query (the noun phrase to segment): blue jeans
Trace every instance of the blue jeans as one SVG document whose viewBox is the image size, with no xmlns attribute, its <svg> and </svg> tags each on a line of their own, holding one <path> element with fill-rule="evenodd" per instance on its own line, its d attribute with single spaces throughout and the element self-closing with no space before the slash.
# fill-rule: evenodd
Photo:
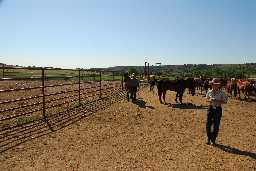
<svg viewBox="0 0 256 171">
<path fill-rule="evenodd" d="M 218 135 L 220 123 L 222 115 L 222 108 L 220 107 L 215 108 L 211 106 L 210 105 L 207 111 L 207 114 L 206 129 L 208 140 L 209 143 L 210 141 L 214 143 L 215 143 L 216 139 Z M 211 131 L 211 128 L 213 124 L 213 131 Z"/>
</svg>

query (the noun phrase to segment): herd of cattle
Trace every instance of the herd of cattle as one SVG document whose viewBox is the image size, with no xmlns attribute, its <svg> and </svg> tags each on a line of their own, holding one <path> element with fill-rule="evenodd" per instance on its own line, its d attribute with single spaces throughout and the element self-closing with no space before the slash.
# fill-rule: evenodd
<svg viewBox="0 0 256 171">
<path fill-rule="evenodd" d="M 175 101 L 182 103 L 182 98 L 184 93 L 187 88 L 192 96 L 196 95 L 196 90 L 201 94 L 206 94 L 209 89 L 211 88 L 211 84 L 212 78 L 207 78 L 203 77 L 197 78 L 179 78 L 179 77 L 174 80 L 165 79 L 157 78 L 153 75 L 148 78 L 148 82 L 150 85 L 150 90 L 152 91 L 156 85 L 157 86 L 159 99 L 160 103 L 166 103 L 165 97 L 168 90 L 176 92 L 176 97 Z M 241 94 L 242 92 L 244 97 L 246 100 L 250 96 L 256 96 L 256 80 L 242 79 L 230 78 L 232 79 L 226 79 L 220 78 L 219 81 L 221 84 L 221 88 L 226 90 L 226 92 L 232 96 L 239 97 L 237 98 L 241 99 Z M 137 89 L 139 85 L 138 81 L 134 74 L 130 76 L 127 71 L 124 75 L 125 89 L 127 90 L 127 94 L 128 102 L 130 97 L 132 97 L 133 101 L 136 99 L 136 95 Z"/>
<path fill-rule="evenodd" d="M 182 103 L 182 98 L 183 94 L 185 91 L 185 89 L 188 89 L 190 94 L 195 95 L 196 91 L 201 94 L 206 94 L 206 93 L 211 87 L 210 80 L 211 82 L 212 78 L 189 78 L 185 79 L 181 78 L 178 78 L 174 80 L 159 80 L 154 77 L 154 76 L 149 79 L 150 89 L 151 90 L 153 89 L 155 85 L 156 85 L 158 89 L 159 100 L 162 104 L 162 100 L 163 98 L 165 104 L 165 97 L 167 90 L 174 91 L 176 92 L 176 98 L 175 100 L 179 99 L 180 103 Z M 237 94 L 239 99 L 241 99 L 241 93 L 243 93 L 244 97 L 245 98 L 249 98 L 249 96 L 251 96 L 256 95 L 256 81 L 254 80 L 246 80 L 231 78 L 233 79 L 226 79 L 220 78 L 222 79 L 219 79 L 221 83 L 221 88 L 226 90 L 226 92 L 233 96 L 237 97 Z"/>
<path fill-rule="evenodd" d="M 232 96 L 237 97 L 238 94 L 238 98 L 241 99 L 241 93 L 243 93 L 244 97 L 247 98 L 251 95 L 255 95 L 256 93 L 256 82 L 255 80 L 241 79 L 232 78 L 230 79 L 220 79 L 221 85 L 222 88 L 226 90 L 226 92 L 230 94 Z M 206 79 L 200 78 L 196 78 L 195 80 L 196 88 L 200 90 L 201 90 L 201 94 L 203 90 L 206 92 L 207 92 L 211 85 L 209 84 L 210 78 Z"/>
</svg>

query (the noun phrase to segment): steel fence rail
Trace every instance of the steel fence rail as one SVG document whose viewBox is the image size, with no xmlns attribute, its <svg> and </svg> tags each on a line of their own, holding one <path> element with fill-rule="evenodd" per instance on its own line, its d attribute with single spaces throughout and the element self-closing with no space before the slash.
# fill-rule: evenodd
<svg viewBox="0 0 256 171">
<path fill-rule="evenodd" d="M 10 92 L 17 91 L 22 91 L 23 90 L 24 91 L 29 90 L 40 89 L 43 87 L 41 86 L 37 86 L 39 87 L 34 87 L 22 88 L 10 89 L 0 90 L 0 93 Z"/>
<path fill-rule="evenodd" d="M 123 75 L 118 72 L 98 70 L 74 69 L 61 69 L 37 68 L 26 68 L 28 67 L 18 68 L 9 67 L 3 66 L 3 76 L 0 80 L 2 85 L 6 82 L 10 81 L 11 88 L 0 88 L 0 136 L 4 135 L 6 131 L 10 133 L 14 130 L 18 131 L 18 129 L 22 127 L 23 124 L 29 124 L 33 125 L 34 122 L 39 122 L 41 120 L 47 123 L 51 117 L 51 115 L 55 115 L 55 108 L 63 110 L 68 110 L 74 106 L 81 106 L 88 102 L 93 101 L 96 99 L 100 99 L 112 97 L 113 92 L 123 92 L 124 88 L 124 80 Z M 12 75 L 9 79 L 10 73 L 15 70 L 19 70 L 19 72 L 32 71 L 38 75 L 35 76 L 24 76 L 27 78 Z M 69 76 L 55 76 L 55 71 L 61 72 L 68 71 Z M 19 124 L 19 119 L 24 119 L 24 123 Z M 24 82 L 23 83 L 22 79 L 29 80 Z M 64 78 L 60 80 L 56 78 Z M 70 78 L 70 80 L 66 80 L 66 78 Z M 53 75 L 47 75 L 51 73 Z M 13 86 L 17 86 L 14 89 Z M 38 84 L 40 85 L 33 85 Z"/>
<path fill-rule="evenodd" d="M 11 103 L 19 102 L 22 101 L 26 101 L 34 99 L 40 98 L 44 95 L 39 95 L 35 96 L 32 96 L 25 98 L 26 97 L 22 98 L 21 98 L 9 100 L 0 101 L 0 105 Z"/>
<path fill-rule="evenodd" d="M 4 118 L 1 118 L 0 121 L 4 121 L 16 118 L 22 116 L 30 114 L 41 111 L 43 109 L 36 109 L 26 112 L 21 113 L 16 115 L 10 115 Z"/>
</svg>

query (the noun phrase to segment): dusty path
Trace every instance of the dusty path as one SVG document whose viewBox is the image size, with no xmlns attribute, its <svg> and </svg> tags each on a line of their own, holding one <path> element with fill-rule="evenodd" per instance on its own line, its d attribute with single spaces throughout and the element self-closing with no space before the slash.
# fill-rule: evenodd
<svg viewBox="0 0 256 171">
<path fill-rule="evenodd" d="M 185 95 L 184 102 L 194 103 L 196 106 L 163 105 L 159 104 L 156 96 L 146 90 L 139 93 L 140 100 L 137 105 L 124 101 L 113 105 L 104 111 L 98 112 L 70 126 L 58 131 L 53 134 L 39 138 L 21 145 L 12 150 L 2 153 L 0 158 L 1 163 L 0 170 L 70 170 L 183 170 L 256 170 L 256 102 L 241 102 L 234 100 L 230 100 L 228 104 L 224 106 L 224 111 L 218 143 L 223 144 L 219 148 L 206 145 L 205 128 L 205 103 L 200 96 L 191 97 L 190 95 Z M 167 101 L 174 103 L 174 94 L 169 92 L 167 96 Z"/>
</svg>

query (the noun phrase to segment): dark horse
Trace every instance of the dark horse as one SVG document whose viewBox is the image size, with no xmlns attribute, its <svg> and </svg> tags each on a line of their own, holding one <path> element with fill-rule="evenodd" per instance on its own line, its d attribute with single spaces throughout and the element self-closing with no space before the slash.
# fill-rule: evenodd
<svg viewBox="0 0 256 171">
<path fill-rule="evenodd" d="M 139 81 L 135 78 L 133 77 L 132 79 L 127 72 L 126 74 L 125 72 L 124 77 L 125 88 L 127 95 L 127 101 L 128 99 L 128 102 L 131 97 L 133 102 L 137 101 L 136 100 L 136 97 L 137 89 L 139 86 Z"/>
<path fill-rule="evenodd" d="M 180 103 L 182 103 L 182 98 L 186 88 L 188 88 L 192 95 L 193 97 L 195 94 L 195 82 L 194 78 L 189 78 L 185 80 L 184 79 L 172 80 L 162 80 L 158 82 L 157 81 L 158 94 L 160 103 L 164 103 L 162 101 L 162 96 L 165 104 L 166 104 L 165 97 L 167 90 L 174 91 L 176 92 L 176 97 L 175 101 L 177 102 L 178 96 L 179 98 Z"/>
<path fill-rule="evenodd" d="M 157 81 L 154 77 L 151 81 L 151 78 L 148 82 L 150 86 L 150 91 L 153 91 L 154 90 L 154 86 L 155 86 Z"/>
</svg>

